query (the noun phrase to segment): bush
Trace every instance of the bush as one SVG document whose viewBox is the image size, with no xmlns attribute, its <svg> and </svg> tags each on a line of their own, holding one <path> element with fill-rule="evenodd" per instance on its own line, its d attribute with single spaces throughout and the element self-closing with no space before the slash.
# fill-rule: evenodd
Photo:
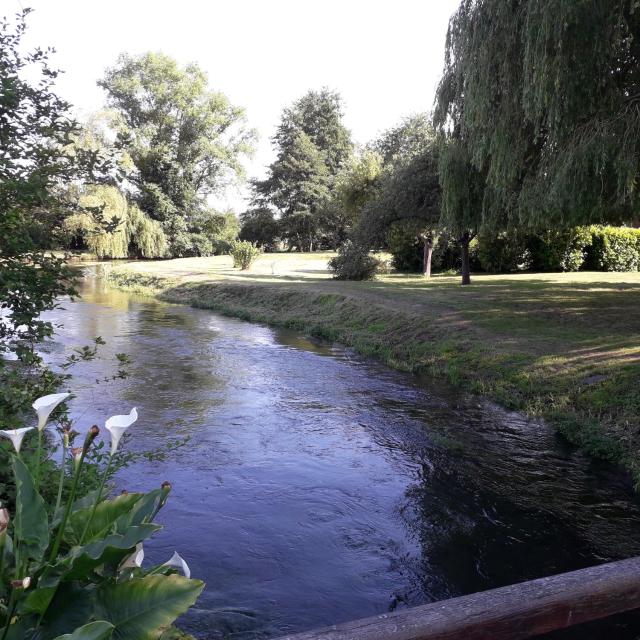
<svg viewBox="0 0 640 640">
<path fill-rule="evenodd" d="M 395 223 L 389 229 L 387 233 L 387 246 L 389 251 L 392 255 L 392 265 L 397 271 L 412 272 L 418 272 L 422 271 L 423 251 L 421 244 L 418 239 L 418 231 L 415 225 L 407 223 Z"/>
<path fill-rule="evenodd" d="M 509 273 L 529 269 L 531 262 L 531 255 L 527 247 L 526 237 L 515 231 L 506 231 L 493 236 L 482 235 L 478 239 L 478 257 L 482 270 L 492 273 Z"/>
<path fill-rule="evenodd" d="M 248 270 L 257 257 L 261 254 L 261 250 L 249 241 L 240 241 L 232 244 L 232 247 L 230 253 L 233 259 L 233 266 L 242 270 Z"/>
<path fill-rule="evenodd" d="M 589 227 L 575 227 L 570 229 L 556 230 L 547 230 L 528 237 L 527 242 L 531 258 L 530 268 L 534 271 L 548 272 L 559 271 L 577 271 L 582 268 L 585 260 L 587 249 L 590 245 L 592 236 Z"/>
<path fill-rule="evenodd" d="M 334 273 L 334 278 L 340 280 L 371 280 L 375 278 L 376 274 L 387 268 L 385 263 L 371 255 L 367 249 L 348 240 L 339 248 L 338 255 L 330 260 L 328 265 L 330 270 Z"/>
<path fill-rule="evenodd" d="M 621 272 L 628 271 L 638 271 L 640 267 L 640 229 L 624 227 L 598 226 L 590 226 L 591 242 L 586 253 L 585 267 L 592 270 Z"/>
</svg>

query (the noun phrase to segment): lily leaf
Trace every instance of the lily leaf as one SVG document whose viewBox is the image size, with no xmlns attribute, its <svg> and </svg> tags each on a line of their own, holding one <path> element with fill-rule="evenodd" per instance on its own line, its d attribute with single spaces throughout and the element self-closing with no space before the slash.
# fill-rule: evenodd
<svg viewBox="0 0 640 640">
<path fill-rule="evenodd" d="M 134 550 L 137 544 L 148 538 L 163 527 L 152 524 L 145 524 L 137 527 L 130 527 L 124 535 L 112 534 L 101 540 L 95 541 L 81 547 L 74 548 L 69 557 L 64 561 L 68 562 L 69 568 L 64 577 L 64 581 L 86 578 L 93 569 L 101 565 L 105 565 L 115 571 L 120 563 Z"/>
<path fill-rule="evenodd" d="M 84 542 L 89 542 L 102 537 L 111 532 L 116 522 L 123 514 L 127 514 L 142 497 L 141 493 L 132 493 L 119 496 L 113 499 L 103 501 L 97 506 L 92 518 L 92 507 L 81 509 L 72 513 L 68 521 L 65 531 L 65 541 L 71 545 L 79 544 L 87 522 L 91 517 L 91 523 L 85 537 Z"/>
<path fill-rule="evenodd" d="M 123 514 L 118 520 L 116 529 L 118 533 L 123 533 L 131 526 L 136 526 L 150 522 L 159 508 L 164 497 L 166 497 L 166 492 L 161 489 L 156 489 L 144 495 L 127 514 Z"/>
<path fill-rule="evenodd" d="M 133 550 L 138 543 L 147 538 L 160 529 L 159 525 L 148 524 L 140 527 L 131 527 L 125 535 L 113 534 L 100 541 L 95 541 L 81 547 L 75 547 L 70 554 L 63 558 L 55 566 L 47 566 L 38 580 L 36 588 L 32 590 L 19 607 L 20 613 L 34 613 L 40 615 L 45 615 L 63 583 L 75 580 L 88 580 L 96 567 L 110 568 L 114 575 L 117 570 L 118 566 Z"/>
<path fill-rule="evenodd" d="M 36 490 L 31 474 L 22 461 L 15 456 L 12 456 L 12 463 L 16 485 L 16 514 L 14 522 L 14 538 L 20 541 L 20 554 L 36 560 L 42 560 L 49 543 L 49 525 L 44 500 Z"/>
<path fill-rule="evenodd" d="M 55 640 L 108 640 L 112 638 L 114 627 L 109 623 L 105 621 L 96 621 L 83 626 L 70 634 L 65 634 L 57 637 Z"/>
<path fill-rule="evenodd" d="M 96 595 L 96 617 L 110 621 L 115 627 L 113 640 L 125 640 L 133 638 L 137 640 L 154 640 L 171 625 L 173 621 L 195 603 L 204 586 L 203 582 L 189 579 L 176 575 L 167 576 L 152 575 L 139 579 L 133 579 L 125 582 L 109 584 L 99 589 Z"/>
</svg>

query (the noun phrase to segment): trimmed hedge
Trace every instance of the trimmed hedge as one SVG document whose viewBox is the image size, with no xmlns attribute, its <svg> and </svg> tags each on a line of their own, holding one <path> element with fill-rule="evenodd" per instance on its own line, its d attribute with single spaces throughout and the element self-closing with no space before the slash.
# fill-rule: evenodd
<svg viewBox="0 0 640 640">
<path fill-rule="evenodd" d="M 509 230 L 493 235 L 484 232 L 473 242 L 472 261 L 472 270 L 493 273 L 509 273 L 521 271 L 545 272 L 586 270 L 591 271 L 640 271 L 640 228 L 592 225 L 559 230 L 546 230 L 531 235 L 518 230 Z M 388 249 L 393 256 L 393 267 L 400 271 L 420 271 L 422 264 L 422 246 L 413 227 L 406 225 L 393 225 L 387 236 Z M 460 250 L 454 239 L 443 233 L 435 248 L 433 258 L 433 271 L 460 269 Z"/>
<path fill-rule="evenodd" d="M 495 273 L 522 271 L 544 272 L 549 271 L 640 271 L 640 229 L 633 228 L 593 225 L 586 227 L 579 227 L 558 231 L 543 231 L 536 234 L 526 235 L 515 231 L 502 233 L 492 237 L 483 236 L 479 238 L 479 259 L 482 270 Z"/>
</svg>

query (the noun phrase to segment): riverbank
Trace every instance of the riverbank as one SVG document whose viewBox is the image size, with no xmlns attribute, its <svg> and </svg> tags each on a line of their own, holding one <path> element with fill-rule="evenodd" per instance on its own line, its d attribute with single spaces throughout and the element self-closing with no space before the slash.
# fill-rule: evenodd
<svg viewBox="0 0 640 640">
<path fill-rule="evenodd" d="M 293 328 L 320 338 L 339 342 L 402 370 L 444 378 L 466 390 L 489 397 L 505 406 L 547 420 L 571 441 L 593 455 L 623 463 L 640 481 L 640 273 L 523 274 L 508 276 L 477 275 L 469 287 L 460 287 L 457 277 L 425 278 L 392 274 L 373 282 L 340 282 L 332 280 L 326 270 L 327 255 L 263 254 L 250 272 L 233 271 L 230 257 L 220 257 L 132 263 L 107 268 L 109 280 L 119 287 L 143 289 L 167 301 L 209 309 L 252 321 Z"/>
</svg>

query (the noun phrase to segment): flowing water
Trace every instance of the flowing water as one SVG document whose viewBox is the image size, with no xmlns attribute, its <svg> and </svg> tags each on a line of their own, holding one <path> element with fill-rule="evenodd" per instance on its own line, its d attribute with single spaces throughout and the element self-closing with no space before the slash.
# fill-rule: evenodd
<svg viewBox="0 0 640 640">
<path fill-rule="evenodd" d="M 201 638 L 255 638 L 272 637 L 640 554 L 640 507 L 627 478 L 616 469 L 588 459 L 561 441 L 548 427 L 455 390 L 394 372 L 341 348 L 310 341 L 298 334 L 222 317 L 211 312 L 167 304 L 105 288 L 99 279 L 87 278 L 81 299 L 47 315 L 61 326 L 47 356 L 55 362 L 96 335 L 107 340 L 103 358 L 74 368 L 72 413 L 81 429 L 137 405 L 140 415 L 129 446 L 138 451 L 166 446 L 174 439 L 190 435 L 189 445 L 169 452 L 164 461 L 142 461 L 118 474 L 118 488 L 149 490 L 170 479 L 174 488 L 160 519 L 166 528 L 145 548 L 149 562 L 163 561 L 177 549 L 207 586 L 196 607 L 183 618 L 180 626 Z M 564 638 L 639 638 L 640 616 L 629 615 L 556 636 Z M 124 351 L 134 360 L 128 380 L 97 384 L 114 371 L 111 355 Z"/>
</svg>

